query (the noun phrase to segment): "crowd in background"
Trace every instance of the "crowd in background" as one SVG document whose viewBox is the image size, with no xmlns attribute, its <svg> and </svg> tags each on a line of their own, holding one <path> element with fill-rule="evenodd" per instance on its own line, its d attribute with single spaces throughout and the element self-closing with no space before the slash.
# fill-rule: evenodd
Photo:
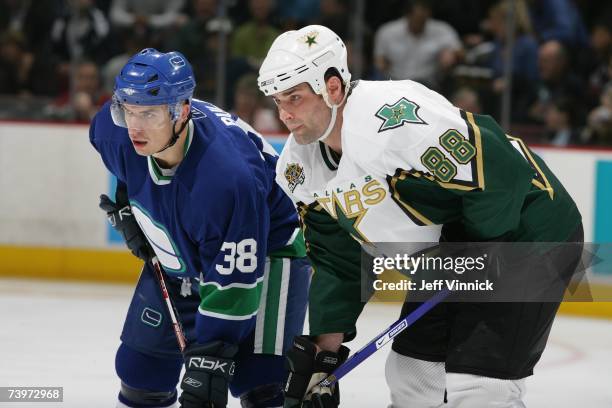
<svg viewBox="0 0 612 408">
<path fill-rule="evenodd" d="M 219 103 L 218 81 L 225 81 L 221 104 L 263 132 L 285 133 L 269 101 L 259 93 L 256 81 L 258 68 L 274 38 L 283 31 L 312 23 L 325 25 L 340 35 L 347 45 L 351 70 L 360 73 L 357 80 L 412 79 L 439 91 L 460 108 L 476 113 L 489 114 L 500 120 L 503 90 L 510 89 L 512 133 L 533 142 L 561 145 L 612 145 L 612 5 L 585 0 L 388 0 L 364 1 L 363 20 L 355 20 L 357 1 L 341 0 L 0 0 L 0 119 L 88 121 L 112 94 L 114 77 L 132 54 L 146 47 L 182 51 L 193 65 L 198 85 L 195 97 Z M 505 76 L 508 43 L 512 46 L 511 77 Z M 514 36 L 508 39 L 508 16 L 508 12 L 514 15 Z M 222 66 L 219 62 L 220 48 L 224 50 Z"/>
</svg>

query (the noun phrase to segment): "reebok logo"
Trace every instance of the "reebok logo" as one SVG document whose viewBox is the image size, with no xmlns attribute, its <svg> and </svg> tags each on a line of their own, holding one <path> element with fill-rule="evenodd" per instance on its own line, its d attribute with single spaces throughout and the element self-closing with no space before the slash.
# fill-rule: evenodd
<svg viewBox="0 0 612 408">
<path fill-rule="evenodd" d="M 338 362 L 338 358 L 330 356 L 325 356 L 322 362 L 325 364 L 336 365 Z"/>
<path fill-rule="evenodd" d="M 186 377 L 185 379 L 184 377 L 183 383 L 192 387 L 197 388 L 198 388 L 203 385 L 201 382 L 194 379 L 190 377 Z"/>
<path fill-rule="evenodd" d="M 132 216 L 131 207 L 128 205 L 120 209 L 118 213 L 119 215 L 120 220 L 122 220 L 122 221 L 128 217 L 130 217 Z"/>
<path fill-rule="evenodd" d="M 225 362 L 222 363 L 218 360 L 207 360 L 203 357 L 191 357 L 189 360 L 188 368 L 200 368 L 212 371 L 216 371 L 218 370 L 222 372 L 222 373 L 226 373 L 226 369 L 225 366 L 229 363 Z"/>
</svg>

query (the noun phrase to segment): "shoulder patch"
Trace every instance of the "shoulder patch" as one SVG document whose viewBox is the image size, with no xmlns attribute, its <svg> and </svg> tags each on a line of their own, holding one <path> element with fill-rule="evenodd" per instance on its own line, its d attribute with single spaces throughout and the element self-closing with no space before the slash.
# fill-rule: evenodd
<svg viewBox="0 0 612 408">
<path fill-rule="evenodd" d="M 418 115 L 419 105 L 403 97 L 393 104 L 385 104 L 376 112 L 375 116 L 383 121 L 383 122 L 379 129 L 379 133 L 383 131 L 400 127 L 405 123 L 420 124 L 428 124 Z"/>
<path fill-rule="evenodd" d="M 293 193 L 295 189 L 299 184 L 303 184 L 305 180 L 305 176 L 303 168 L 300 164 L 296 163 L 288 163 L 286 168 L 284 172 L 284 175 L 288 183 L 289 190 Z"/>
</svg>

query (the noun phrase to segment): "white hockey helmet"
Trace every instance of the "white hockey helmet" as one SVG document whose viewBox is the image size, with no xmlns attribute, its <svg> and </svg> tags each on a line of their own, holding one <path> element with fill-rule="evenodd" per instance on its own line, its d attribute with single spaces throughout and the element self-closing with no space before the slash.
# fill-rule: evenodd
<svg viewBox="0 0 612 408">
<path fill-rule="evenodd" d="M 327 96 L 324 77 L 326 72 L 329 68 L 335 68 L 340 75 L 347 90 L 351 76 L 347 63 L 347 49 L 340 37 L 327 27 L 319 25 L 309 25 L 298 30 L 288 31 L 276 38 L 260 68 L 258 82 L 260 90 L 267 96 L 282 92 L 301 83 L 308 83 L 316 94 L 322 95 L 328 106 L 332 107 Z"/>
</svg>

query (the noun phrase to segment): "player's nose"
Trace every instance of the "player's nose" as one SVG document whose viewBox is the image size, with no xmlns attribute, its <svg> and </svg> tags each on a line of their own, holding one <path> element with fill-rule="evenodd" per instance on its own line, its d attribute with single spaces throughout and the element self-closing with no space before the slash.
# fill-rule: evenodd
<svg viewBox="0 0 612 408">
<path fill-rule="evenodd" d="M 279 108 L 279 116 L 281 120 L 281 121 L 285 122 L 294 118 L 293 115 L 281 106 L 279 104 L 278 110 Z"/>
</svg>

